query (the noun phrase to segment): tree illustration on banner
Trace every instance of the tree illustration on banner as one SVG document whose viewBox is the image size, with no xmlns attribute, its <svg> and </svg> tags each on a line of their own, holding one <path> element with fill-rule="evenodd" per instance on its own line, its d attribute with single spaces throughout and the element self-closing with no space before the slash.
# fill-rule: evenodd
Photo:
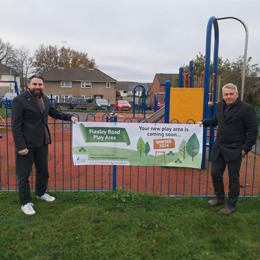
<svg viewBox="0 0 260 260">
<path fill-rule="evenodd" d="M 188 154 L 192 157 L 192 161 L 193 161 L 195 156 L 199 153 L 200 146 L 199 141 L 196 134 L 194 133 L 190 138 L 187 143 L 186 149 Z"/>
<path fill-rule="evenodd" d="M 150 146 L 148 142 L 146 142 L 145 145 L 145 150 L 144 152 L 146 155 L 147 158 L 147 155 L 150 151 Z"/>
<path fill-rule="evenodd" d="M 180 145 L 179 148 L 179 152 L 181 152 L 183 156 L 183 161 L 185 161 L 186 147 L 187 145 L 185 140 L 183 140 Z"/>
<path fill-rule="evenodd" d="M 137 143 L 137 150 L 139 153 L 141 158 L 142 153 L 144 153 L 146 146 L 143 139 L 141 138 L 143 137 L 140 137 Z"/>
</svg>

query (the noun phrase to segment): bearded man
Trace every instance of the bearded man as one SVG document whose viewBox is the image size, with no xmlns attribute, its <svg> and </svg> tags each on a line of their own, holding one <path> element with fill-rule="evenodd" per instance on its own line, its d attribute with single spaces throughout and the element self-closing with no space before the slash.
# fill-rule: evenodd
<svg viewBox="0 0 260 260">
<path fill-rule="evenodd" d="M 77 120 L 77 117 L 72 117 L 68 114 L 62 113 L 54 108 L 50 103 L 49 98 L 43 94 L 44 80 L 41 76 L 33 75 L 29 80 L 27 85 L 28 87 L 26 91 L 14 99 L 12 105 L 12 115 L 11 119 L 12 127 L 12 131 L 16 148 L 16 173 L 18 177 L 19 198 L 21 205 L 21 210 L 27 215 L 34 215 L 35 212 L 30 194 L 30 188 L 29 179 L 33 163 L 35 164 L 36 172 L 36 177 L 35 190 L 36 198 L 44 201 L 51 202 L 55 200 L 55 197 L 49 195 L 46 191 L 49 177 L 48 168 L 48 146 L 51 142 L 51 137 L 48 125 L 48 115 L 54 118 L 62 119 L 67 121 L 71 120 L 74 124 Z"/>
</svg>

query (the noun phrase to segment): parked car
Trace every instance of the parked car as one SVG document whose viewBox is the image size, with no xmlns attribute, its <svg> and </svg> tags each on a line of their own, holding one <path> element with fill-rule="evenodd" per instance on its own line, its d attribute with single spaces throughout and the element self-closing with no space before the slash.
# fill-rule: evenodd
<svg viewBox="0 0 260 260">
<path fill-rule="evenodd" d="M 146 101 L 146 110 L 152 110 L 153 108 L 152 103 L 150 101 Z"/>
<path fill-rule="evenodd" d="M 153 108 L 153 107 L 150 101 L 146 101 L 146 105 L 145 109 L 148 110 L 152 110 Z M 140 103 L 142 104 L 136 104 L 135 106 L 137 111 L 139 111 L 143 110 L 144 104 Z"/>
<path fill-rule="evenodd" d="M 114 109 L 124 111 L 130 111 L 132 108 L 131 104 L 127 101 L 125 100 L 118 100 L 114 105 Z"/>
<path fill-rule="evenodd" d="M 107 111 L 110 107 L 110 105 L 108 101 L 109 100 L 103 99 L 97 99 L 93 102 L 97 105 L 97 108 L 95 109 L 100 110 L 100 109 L 102 110 L 107 109 Z"/>
<path fill-rule="evenodd" d="M 17 95 L 16 93 L 6 93 L 2 98 L 2 106 L 6 108 L 10 108 L 11 106 L 11 104 L 13 100 Z"/>
<path fill-rule="evenodd" d="M 85 103 L 87 102 L 85 98 L 81 97 L 71 97 L 68 102 L 68 108 L 70 109 L 74 109 L 78 104 Z"/>
<path fill-rule="evenodd" d="M 157 106 L 159 110 L 160 109 L 165 106 L 165 104 L 160 102 L 159 101 Z"/>
<path fill-rule="evenodd" d="M 165 106 L 165 104 L 160 102 L 157 103 L 157 108 L 160 109 Z M 153 107 L 154 109 L 154 104 Z"/>
</svg>

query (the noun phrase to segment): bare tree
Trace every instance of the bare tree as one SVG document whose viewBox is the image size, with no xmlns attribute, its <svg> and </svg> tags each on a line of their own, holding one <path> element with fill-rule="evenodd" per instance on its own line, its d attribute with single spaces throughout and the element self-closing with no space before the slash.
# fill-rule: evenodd
<svg viewBox="0 0 260 260">
<path fill-rule="evenodd" d="M 33 66 L 32 68 L 33 63 L 33 59 L 31 55 L 30 56 L 30 51 L 24 47 L 22 47 L 16 51 L 16 62 L 15 69 L 20 75 L 20 85 L 22 89 L 23 90 L 24 90 L 26 86 L 27 80 L 30 74 L 32 74 L 32 72 Z"/>
<path fill-rule="evenodd" d="M 16 58 L 16 51 L 13 47 L 9 42 L 4 42 L 1 37 L 0 40 L 0 63 L 9 67 L 14 67 Z"/>
</svg>

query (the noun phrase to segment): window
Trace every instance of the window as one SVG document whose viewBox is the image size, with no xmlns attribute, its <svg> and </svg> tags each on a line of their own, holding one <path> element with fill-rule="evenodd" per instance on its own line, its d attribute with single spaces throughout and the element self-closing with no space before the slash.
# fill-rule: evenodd
<svg viewBox="0 0 260 260">
<path fill-rule="evenodd" d="M 47 97 L 48 95 L 48 97 L 51 101 L 51 98 L 57 102 L 59 102 L 59 95 L 51 94 L 46 94 Z"/>
<path fill-rule="evenodd" d="M 58 103 L 59 101 L 59 95 L 53 95 L 53 99 L 55 99 Z"/>
<path fill-rule="evenodd" d="M 88 82 L 81 82 L 81 88 L 92 88 L 92 84 Z"/>
<path fill-rule="evenodd" d="M 72 82 L 70 81 L 61 81 L 61 87 L 64 88 L 72 88 Z"/>
<path fill-rule="evenodd" d="M 107 82 L 106 84 L 106 88 L 110 88 L 110 82 Z"/>
<path fill-rule="evenodd" d="M 84 97 L 87 101 L 87 99 L 91 99 L 93 97 L 91 96 L 81 95 L 81 97 Z"/>
<path fill-rule="evenodd" d="M 69 101 L 70 97 L 72 97 L 72 95 L 61 95 L 61 103 L 65 103 Z"/>
</svg>

